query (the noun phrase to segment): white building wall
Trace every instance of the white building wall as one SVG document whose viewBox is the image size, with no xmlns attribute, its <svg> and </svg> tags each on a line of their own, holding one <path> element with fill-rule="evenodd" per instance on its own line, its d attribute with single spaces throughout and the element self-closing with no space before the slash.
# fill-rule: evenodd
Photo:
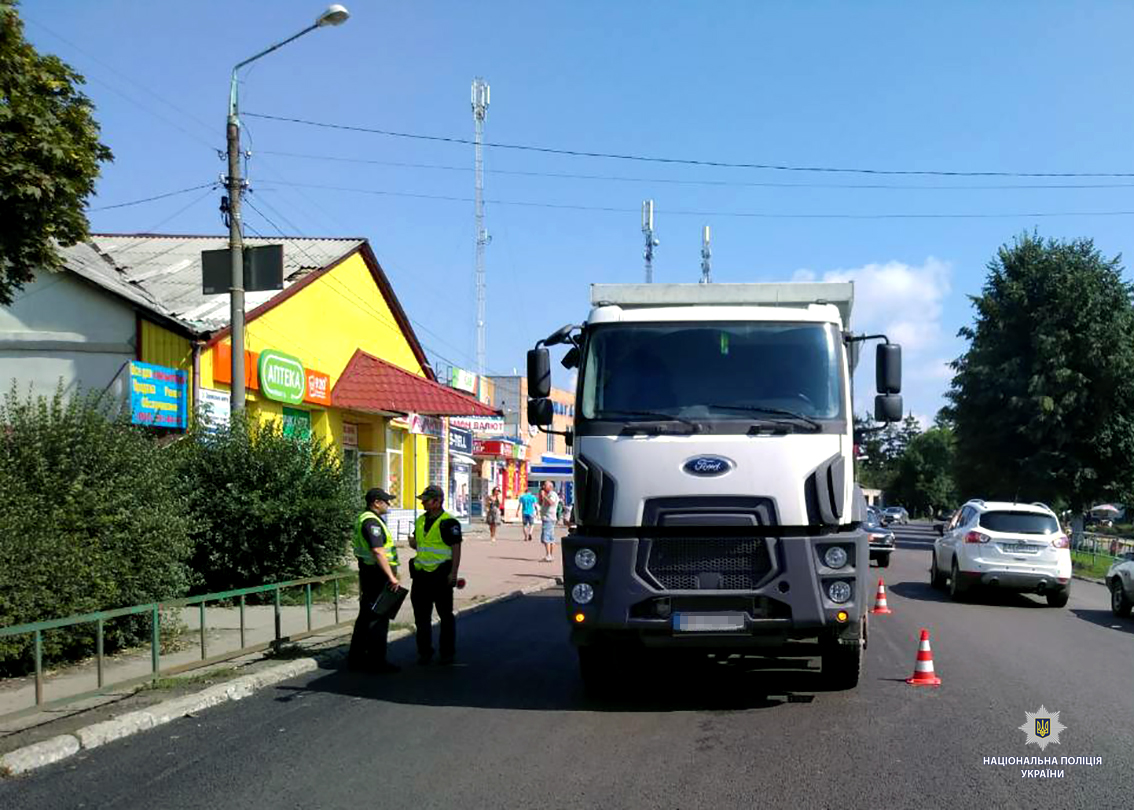
<svg viewBox="0 0 1134 810">
<path fill-rule="evenodd" d="M 133 309 L 116 298 L 68 272 L 40 274 L 20 291 L 10 307 L 0 307 L 0 393 L 8 393 L 14 380 L 22 397 L 29 392 L 52 397 L 61 381 L 68 396 L 81 389 L 107 390 L 108 395 L 118 399 L 127 395 L 128 374 L 124 369 L 125 364 L 136 357 L 136 319 Z"/>
</svg>

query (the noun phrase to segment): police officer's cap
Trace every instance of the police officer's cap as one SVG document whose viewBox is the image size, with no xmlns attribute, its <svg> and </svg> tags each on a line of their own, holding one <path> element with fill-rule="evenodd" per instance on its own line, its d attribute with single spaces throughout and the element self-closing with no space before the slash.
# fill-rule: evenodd
<svg viewBox="0 0 1134 810">
<path fill-rule="evenodd" d="M 370 488 L 365 495 L 365 503 L 368 505 L 377 501 L 382 501 L 389 503 L 393 501 L 393 496 L 381 488 Z"/>
<path fill-rule="evenodd" d="M 445 494 L 441 487 L 436 485 L 428 485 L 417 498 L 420 500 L 425 500 L 433 498 L 444 499 Z"/>
</svg>

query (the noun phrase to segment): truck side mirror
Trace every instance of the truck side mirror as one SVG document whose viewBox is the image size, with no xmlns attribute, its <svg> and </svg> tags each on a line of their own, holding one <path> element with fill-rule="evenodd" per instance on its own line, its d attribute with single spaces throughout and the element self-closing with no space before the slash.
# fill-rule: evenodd
<svg viewBox="0 0 1134 810">
<path fill-rule="evenodd" d="M 536 348 L 528 351 L 527 356 L 528 396 L 533 399 L 544 399 L 549 397 L 551 388 L 551 377 L 549 351 L 545 348 Z"/>
<path fill-rule="evenodd" d="M 529 399 L 527 406 L 527 416 L 529 424 L 539 427 L 545 427 L 550 426 L 553 422 L 553 405 L 551 400 L 547 398 L 539 398 L 535 399 Z"/>
<path fill-rule="evenodd" d="M 901 394 L 901 349 L 898 344 L 886 343 L 876 346 L 876 387 L 879 394 Z"/>
<path fill-rule="evenodd" d="M 572 347 L 561 360 L 561 364 L 564 368 L 569 369 L 577 368 L 578 366 L 580 354 L 577 347 Z"/>
<path fill-rule="evenodd" d="M 893 423 L 901 421 L 903 413 L 903 405 L 902 396 L 895 394 L 880 394 L 875 397 L 875 420 L 879 422 Z"/>
</svg>

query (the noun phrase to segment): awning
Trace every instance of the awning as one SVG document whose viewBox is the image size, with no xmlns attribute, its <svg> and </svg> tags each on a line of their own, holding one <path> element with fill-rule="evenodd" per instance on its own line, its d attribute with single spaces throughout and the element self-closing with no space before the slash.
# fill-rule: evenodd
<svg viewBox="0 0 1134 810">
<path fill-rule="evenodd" d="M 414 374 L 357 349 L 332 390 L 330 403 L 334 407 L 364 412 L 377 412 L 416 413 L 433 416 L 496 416 L 500 413 L 476 399 L 460 392 Z"/>
<path fill-rule="evenodd" d="M 547 453 L 542 455 L 539 462 L 531 464 L 529 470 L 529 479 L 562 480 L 571 480 L 573 476 L 573 461 L 571 457 Z"/>
</svg>

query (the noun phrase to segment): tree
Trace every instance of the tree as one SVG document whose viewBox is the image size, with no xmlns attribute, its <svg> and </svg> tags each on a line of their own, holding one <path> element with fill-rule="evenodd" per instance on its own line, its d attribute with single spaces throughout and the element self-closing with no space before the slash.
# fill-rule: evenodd
<svg viewBox="0 0 1134 810">
<path fill-rule="evenodd" d="M 911 441 L 897 464 L 897 471 L 892 491 L 898 500 L 913 514 L 932 516 L 938 510 L 956 505 L 958 499 L 957 490 L 953 475 L 954 461 L 954 436 L 949 429 L 935 427 L 917 435 Z"/>
<path fill-rule="evenodd" d="M 969 341 L 968 350 L 951 365 L 954 371 L 945 418 L 955 424 L 958 481 L 963 497 L 1003 498 L 1068 504 L 1079 510 L 1096 498 L 1129 496 L 1134 472 L 1134 313 L 1131 285 L 1123 280 L 1119 257 L 1105 259 L 1088 238 L 1064 242 L 1023 235 L 1011 246 L 1003 245 L 988 266 L 989 273 L 980 296 L 971 298 L 976 312 L 975 324 L 958 332 Z"/>
<path fill-rule="evenodd" d="M 15 0 L 0 0 L 0 156 L 0 274 L 0 304 L 10 305 L 16 292 L 34 277 L 35 270 L 58 270 L 63 264 L 55 245 L 69 246 L 87 238 L 89 225 L 84 213 L 85 199 L 92 193 L 101 163 L 113 159 L 110 150 L 98 141 L 99 127 L 92 117 L 93 103 L 76 87 L 84 83 L 84 78 L 55 56 L 41 56 L 25 39 Z"/>
</svg>

